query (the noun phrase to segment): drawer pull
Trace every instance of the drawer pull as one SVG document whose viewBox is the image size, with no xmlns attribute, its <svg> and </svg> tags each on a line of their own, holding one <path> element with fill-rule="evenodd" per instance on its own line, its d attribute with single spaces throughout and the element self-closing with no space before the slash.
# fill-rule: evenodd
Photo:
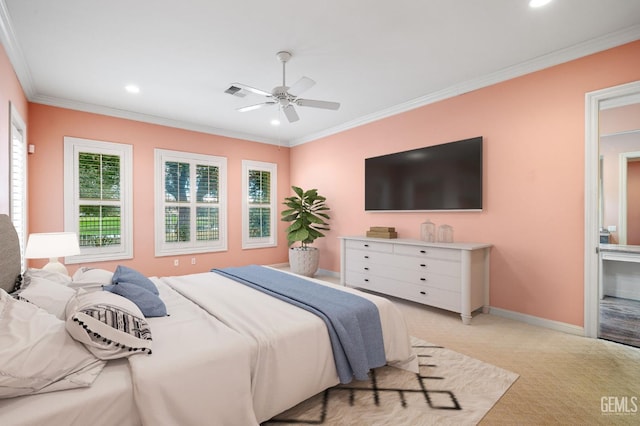
<svg viewBox="0 0 640 426">
<path fill-rule="evenodd" d="M 369 282 L 369 279 L 367 278 L 364 279 L 365 282 Z"/>
<path fill-rule="evenodd" d="M 364 256 L 365 259 L 369 259 L 369 256 L 367 255 Z"/>
<path fill-rule="evenodd" d="M 364 270 L 367 271 L 370 269 L 368 267 L 364 267 Z"/>
<path fill-rule="evenodd" d="M 425 264 L 420 264 L 420 267 L 426 268 L 428 266 Z"/>
<path fill-rule="evenodd" d="M 369 245 L 368 244 L 364 244 L 364 247 L 369 247 Z"/>
<path fill-rule="evenodd" d="M 423 291 L 420 291 L 420 294 L 425 295 L 427 295 L 427 292 Z"/>
<path fill-rule="evenodd" d="M 420 250 L 421 255 L 422 254 L 426 254 L 428 252 L 425 250 Z"/>
<path fill-rule="evenodd" d="M 420 281 L 426 282 L 428 280 L 426 278 L 422 277 L 421 276 Z"/>
</svg>

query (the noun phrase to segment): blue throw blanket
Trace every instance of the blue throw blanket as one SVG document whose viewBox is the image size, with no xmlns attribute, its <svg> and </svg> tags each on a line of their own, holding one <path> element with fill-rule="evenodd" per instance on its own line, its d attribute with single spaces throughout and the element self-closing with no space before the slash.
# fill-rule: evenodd
<svg viewBox="0 0 640 426">
<path fill-rule="evenodd" d="M 354 377 L 358 380 L 367 380 L 369 370 L 386 364 L 381 324 L 378 310 L 375 304 L 368 300 L 359 296 L 318 284 L 290 274 L 256 265 L 211 270 L 217 273 L 311 312 L 323 319 L 328 329 L 337 370 L 341 383 L 349 383 Z"/>
</svg>

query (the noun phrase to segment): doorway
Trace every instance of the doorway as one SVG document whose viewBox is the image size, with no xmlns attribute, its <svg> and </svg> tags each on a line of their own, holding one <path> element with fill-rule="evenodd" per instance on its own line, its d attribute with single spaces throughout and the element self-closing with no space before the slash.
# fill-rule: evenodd
<svg viewBox="0 0 640 426">
<path fill-rule="evenodd" d="M 606 218 L 606 206 L 613 204 L 604 200 L 603 168 L 602 170 L 603 158 L 601 152 L 601 112 L 610 108 L 623 107 L 627 105 L 640 104 L 640 81 L 588 93 L 586 97 L 585 180 L 585 274 L 585 335 L 592 338 L 604 337 L 601 327 L 608 319 L 601 309 L 605 306 L 604 299 L 606 293 L 611 292 L 609 282 L 605 287 L 605 279 L 611 268 L 621 267 L 631 282 L 621 284 L 622 294 L 630 288 L 640 287 L 640 246 L 630 246 L 618 244 L 621 230 L 619 221 L 613 224 Z M 640 300 L 637 305 L 623 309 L 640 310 Z M 620 198 L 619 194 L 622 189 L 617 189 L 616 197 Z M 627 191 L 625 182 L 623 191 Z M 619 180 L 619 188 L 623 186 Z M 623 239 L 626 242 L 626 233 Z M 618 290 L 617 284 L 613 286 Z M 626 247 L 631 247 L 630 252 Z M 626 223 L 622 227 L 626 229 Z M 617 271 L 613 274 L 617 277 Z M 640 315 L 636 320 L 640 321 Z"/>
</svg>

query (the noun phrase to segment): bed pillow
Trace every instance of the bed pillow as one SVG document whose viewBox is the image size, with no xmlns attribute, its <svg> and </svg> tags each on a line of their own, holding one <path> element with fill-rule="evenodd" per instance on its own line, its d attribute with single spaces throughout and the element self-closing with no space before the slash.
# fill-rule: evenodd
<svg viewBox="0 0 640 426">
<path fill-rule="evenodd" d="M 60 320 L 34 305 L 14 298 L 0 288 L 0 398 L 7 398 L 36 393 L 41 393 L 59 390 L 90 386 L 106 363 L 96 358 L 81 344 L 71 338 L 65 329 L 65 322 Z"/>
<path fill-rule="evenodd" d="M 136 304 L 145 317 L 159 317 L 166 316 L 167 314 L 166 306 L 159 296 L 149 291 L 144 287 L 126 282 L 119 282 L 121 283 L 105 286 L 103 288 L 104 290 L 114 293 L 126 298 Z"/>
<path fill-rule="evenodd" d="M 65 310 L 68 302 L 75 294 L 75 290 L 69 287 L 39 276 L 31 276 L 28 285 L 24 286 L 16 295 L 16 297 L 31 303 L 54 315 L 59 319 L 64 321 L 66 318 Z"/>
<path fill-rule="evenodd" d="M 83 289 L 78 289 L 78 293 L 68 302 L 66 312 L 67 316 L 66 329 L 73 338 L 82 343 L 97 357 L 105 360 L 126 357 L 136 354 L 151 354 L 152 343 L 151 330 L 141 311 L 134 303 L 123 297 L 107 291 L 100 291 L 88 292 Z"/>
<path fill-rule="evenodd" d="M 63 285 L 67 286 L 71 283 L 72 279 L 68 275 L 57 272 L 49 271 L 42 269 L 32 268 L 28 268 L 24 275 L 24 280 L 23 287 L 28 286 L 31 278 L 39 278 L 46 279 L 53 282 Z"/>
<path fill-rule="evenodd" d="M 112 284 L 116 284 L 124 282 L 137 285 L 142 287 L 156 295 L 158 295 L 159 291 L 153 282 L 148 278 L 139 272 L 131 268 L 125 266 L 119 265 L 114 272 L 112 280 Z"/>
<path fill-rule="evenodd" d="M 113 272 L 103 269 L 86 267 L 80 267 L 74 274 L 71 282 L 68 286 L 75 288 L 83 288 L 86 290 L 100 290 L 105 285 L 110 285 L 112 282 Z"/>
</svg>

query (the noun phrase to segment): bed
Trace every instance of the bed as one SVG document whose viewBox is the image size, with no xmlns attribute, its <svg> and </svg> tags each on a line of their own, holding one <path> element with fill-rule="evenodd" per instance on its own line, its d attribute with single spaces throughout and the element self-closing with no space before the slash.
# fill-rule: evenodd
<svg viewBox="0 0 640 426">
<path fill-rule="evenodd" d="M 99 369 L 78 387 L 0 399 L 0 418 L 3 424 L 93 424 L 97 425 L 184 424 L 252 425 L 263 422 L 329 387 L 340 383 L 329 332 L 323 320 L 311 313 L 214 272 L 180 276 L 149 278 L 169 315 L 144 319 L 153 338 L 149 347 L 127 343 L 126 356 L 120 357 L 123 347 L 109 349 L 117 355 L 107 354 L 71 338 L 74 344 L 86 349 L 90 359 L 95 349 L 102 356 L 90 361 L 91 368 Z M 376 306 L 379 313 L 386 363 L 417 372 L 417 364 L 402 315 L 390 302 L 383 298 L 340 287 L 339 290 L 364 297 Z M 0 235 L 4 244 L 0 249 L 0 287 L 6 292 L 12 291 L 20 272 L 16 233 L 7 217 L 0 214 Z M 46 320 L 58 320 L 71 332 L 74 301 L 104 296 L 102 289 L 87 290 L 82 279 L 73 280 L 65 286 L 74 290 L 74 296 L 66 306 L 66 320 L 49 313 Z M 20 303 L 21 309 L 30 302 L 9 300 L 5 298 L 5 305 Z M 330 284 L 310 279 L 318 285 L 335 288 Z M 4 320 L 0 302 L 0 322 Z M 39 357 L 46 360 L 48 355 L 42 352 Z M 0 329 L 0 340 L 7 336 Z M 39 279 L 34 271 L 33 283 Z"/>
</svg>

